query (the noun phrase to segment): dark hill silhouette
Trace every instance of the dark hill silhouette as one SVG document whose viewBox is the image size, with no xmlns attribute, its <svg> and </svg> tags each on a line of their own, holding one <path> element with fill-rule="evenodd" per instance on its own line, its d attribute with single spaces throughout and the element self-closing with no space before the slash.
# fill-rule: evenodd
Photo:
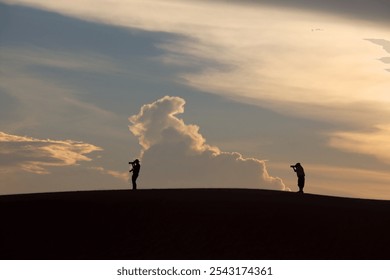
<svg viewBox="0 0 390 280">
<path fill-rule="evenodd" d="M 329 197 L 316 195 L 260 190 L 228 189 L 192 189 L 187 190 L 94 191 L 0 196 L 1 225 L 0 236 L 0 258 L 5 259 L 390 259 L 390 202 L 370 200 Z"/>
</svg>

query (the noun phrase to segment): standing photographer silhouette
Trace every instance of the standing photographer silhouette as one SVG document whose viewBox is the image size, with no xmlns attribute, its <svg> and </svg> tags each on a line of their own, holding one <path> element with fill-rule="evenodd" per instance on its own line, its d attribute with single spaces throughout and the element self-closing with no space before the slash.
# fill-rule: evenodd
<svg viewBox="0 0 390 280">
<path fill-rule="evenodd" d="M 139 161 L 140 160 L 136 159 L 132 162 L 130 162 L 128 163 L 132 165 L 132 169 L 128 172 L 133 172 L 132 177 L 132 184 L 133 188 L 131 189 L 136 190 L 137 188 L 137 186 L 136 181 L 138 177 L 140 169 L 141 165 L 140 167 Z"/>
<path fill-rule="evenodd" d="M 303 168 L 300 163 L 297 163 L 294 165 L 289 166 L 296 172 L 298 179 L 299 194 L 300 193 L 304 194 L 303 193 L 303 189 L 305 184 L 305 173 Z"/>
</svg>

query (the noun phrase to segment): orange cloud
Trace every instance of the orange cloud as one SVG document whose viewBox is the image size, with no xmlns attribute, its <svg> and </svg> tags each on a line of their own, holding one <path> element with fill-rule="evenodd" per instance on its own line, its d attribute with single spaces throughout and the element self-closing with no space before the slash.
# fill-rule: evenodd
<svg viewBox="0 0 390 280">
<path fill-rule="evenodd" d="M 91 144 L 69 140 L 52 140 L 48 139 L 44 140 L 23 136 L 14 135 L 0 132 L 0 169 L 2 172 L 25 171 L 37 174 L 50 174 L 49 167 L 58 167 L 76 165 L 81 161 L 90 161 L 91 159 L 85 155 L 97 151 L 101 151 L 101 148 Z"/>
<path fill-rule="evenodd" d="M 390 125 L 376 125 L 373 130 L 362 132 L 338 132 L 332 133 L 329 143 L 330 146 L 336 148 L 349 152 L 358 153 L 373 156 L 382 161 L 390 165 Z"/>
</svg>

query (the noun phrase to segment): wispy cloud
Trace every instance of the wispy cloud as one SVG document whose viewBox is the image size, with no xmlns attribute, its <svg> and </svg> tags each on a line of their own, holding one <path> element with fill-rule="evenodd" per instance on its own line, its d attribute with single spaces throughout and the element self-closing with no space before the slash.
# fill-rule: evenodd
<svg viewBox="0 0 390 280">
<path fill-rule="evenodd" d="M 336 148 L 341 149 L 345 151 L 363 154 L 373 156 L 386 163 L 390 164 L 390 125 L 377 125 L 375 128 L 368 131 L 339 132 L 332 133 L 330 138 L 329 145 Z"/>
<path fill-rule="evenodd" d="M 366 39 L 369 41 L 380 46 L 382 46 L 385 51 L 390 54 L 390 41 L 382 39 Z M 390 57 L 383 57 L 379 59 L 379 60 L 383 62 L 383 63 L 390 64 Z M 390 71 L 390 69 L 385 69 L 388 71 Z"/>
<path fill-rule="evenodd" d="M 151 31 L 168 32 L 183 35 L 164 48 L 169 52 L 162 59 L 166 61 L 172 60 L 175 55 L 191 62 L 197 59 L 207 60 L 202 69 L 195 73 L 183 73 L 182 76 L 189 85 L 244 102 L 257 101 L 258 105 L 272 107 L 274 103 L 285 102 L 284 110 L 287 114 L 295 104 L 321 104 L 331 108 L 334 103 L 341 102 L 351 104 L 361 101 L 383 101 L 383 93 L 390 84 L 387 72 L 382 73 L 373 58 L 378 57 L 379 51 L 362 39 L 375 35 L 388 36 L 389 29 L 385 26 L 367 26 L 365 21 L 343 19 L 331 14 L 303 11 L 292 9 L 278 9 L 265 5 L 246 6 L 235 3 L 223 6 L 220 2 L 202 1 L 179 1 L 175 0 L 163 1 L 118 1 L 107 9 L 107 3 L 85 0 L 74 2 L 65 1 L 21 0 L 12 3 L 36 6 L 84 19 Z M 322 27 L 325 32 L 311 32 L 313 25 Z M 223 69 L 213 67 L 213 64 L 224 65 Z M 326 119 L 327 112 L 323 111 L 321 117 Z"/>
<path fill-rule="evenodd" d="M 11 65 L 14 67 L 19 67 L 26 70 L 33 66 L 44 66 L 53 68 L 64 69 L 75 71 L 81 71 L 97 73 L 106 73 L 119 72 L 121 69 L 107 57 L 96 53 L 86 52 L 74 52 L 58 51 L 35 47 L 25 48 L 27 47 L 1 47 L 0 57 L 3 63 L 7 63 L 7 65 Z"/>
<path fill-rule="evenodd" d="M 23 136 L 14 135 L 0 132 L 0 170 L 3 172 L 8 172 L 25 171 L 37 174 L 50 174 L 50 167 L 60 167 L 77 165 L 80 161 L 91 161 L 91 158 L 87 157 L 86 155 L 96 151 L 102 151 L 102 148 L 87 143 L 70 140 L 61 140 L 39 139 Z"/>
<path fill-rule="evenodd" d="M 128 182 L 129 178 L 129 173 L 127 172 L 120 172 L 112 170 L 105 169 L 104 167 L 92 167 L 89 169 L 94 170 L 95 170 L 105 175 L 109 175 L 120 180 L 124 182 Z"/>
<path fill-rule="evenodd" d="M 142 148 L 142 175 L 140 179 L 143 187 L 166 187 L 170 188 L 197 187 L 223 188 L 230 187 L 262 188 L 283 190 L 285 187 L 281 179 L 269 175 L 264 161 L 253 158 L 244 158 L 241 154 L 234 152 L 223 152 L 217 147 L 207 144 L 205 139 L 199 132 L 199 126 L 188 124 L 176 116 L 184 112 L 185 99 L 167 96 L 150 104 L 143 105 L 138 115 L 133 115 L 129 119 L 132 124 L 128 128 L 137 137 Z"/>
<path fill-rule="evenodd" d="M 390 41 L 382 39 L 366 39 L 369 41 L 375 44 L 382 46 L 385 51 L 389 53 L 390 53 Z"/>
</svg>

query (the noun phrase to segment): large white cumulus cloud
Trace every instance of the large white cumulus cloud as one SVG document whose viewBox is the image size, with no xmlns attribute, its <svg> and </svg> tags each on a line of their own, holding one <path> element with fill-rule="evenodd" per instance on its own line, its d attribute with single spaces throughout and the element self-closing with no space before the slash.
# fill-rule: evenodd
<svg viewBox="0 0 390 280">
<path fill-rule="evenodd" d="M 166 96 L 152 103 L 144 105 L 138 114 L 130 117 L 129 120 L 132 124 L 128 128 L 137 137 L 142 148 L 142 165 L 140 183 L 145 188 L 195 188 L 199 187 L 214 188 L 259 188 L 284 190 L 285 186 L 280 178 L 270 176 L 267 171 L 265 162 L 254 158 L 244 158 L 241 154 L 233 152 L 223 152 L 217 147 L 206 144 L 206 140 L 199 132 L 199 126 L 186 124 L 177 115 L 184 112 L 185 100 L 179 97 Z"/>
</svg>

